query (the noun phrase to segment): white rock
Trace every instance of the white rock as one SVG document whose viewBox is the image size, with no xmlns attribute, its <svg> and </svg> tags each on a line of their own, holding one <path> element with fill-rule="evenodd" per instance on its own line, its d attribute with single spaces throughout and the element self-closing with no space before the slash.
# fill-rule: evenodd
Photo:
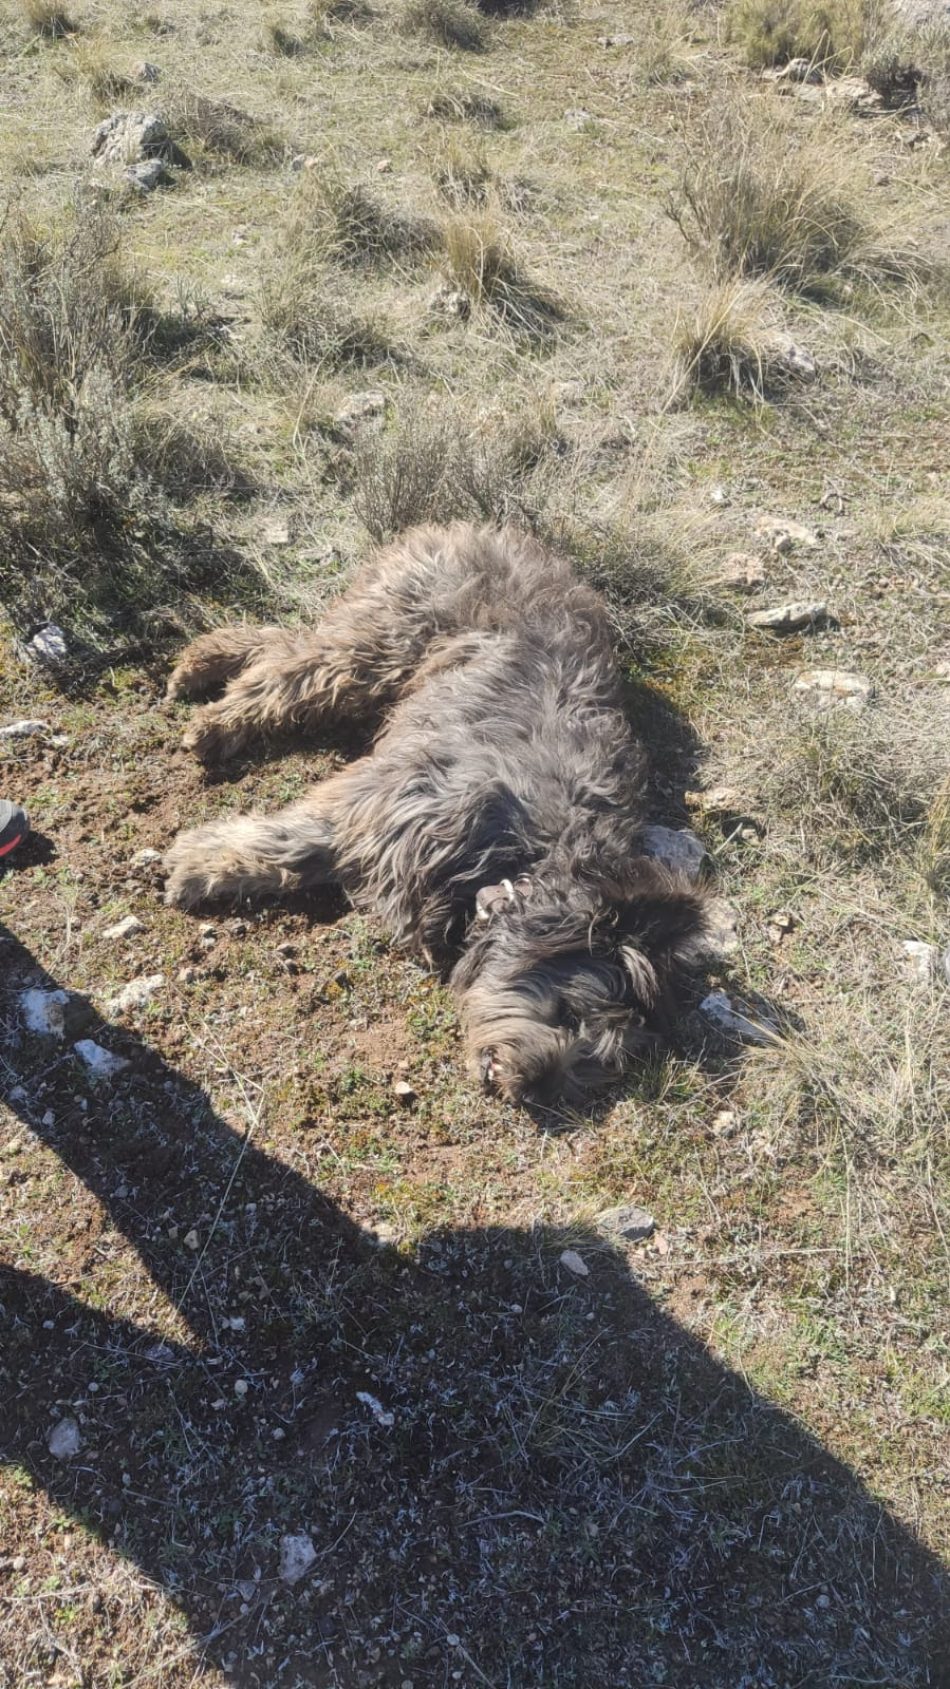
<svg viewBox="0 0 950 1689">
<path fill-rule="evenodd" d="M 391 1428 L 395 1422 L 393 1413 L 384 1409 L 378 1398 L 366 1391 L 356 1391 L 356 1399 L 368 1408 L 378 1423 L 385 1428 Z"/>
<path fill-rule="evenodd" d="M 453 288 L 447 283 L 442 283 L 429 298 L 429 310 L 434 314 L 458 318 L 465 321 L 471 313 L 471 299 L 463 290 Z"/>
<path fill-rule="evenodd" d="M 75 1052 L 94 1078 L 108 1080 L 116 1076 L 130 1066 L 130 1061 L 112 1053 L 92 1040 L 84 1039 L 76 1042 L 73 1046 Z"/>
<path fill-rule="evenodd" d="M 793 691 L 814 694 L 814 701 L 819 707 L 827 708 L 836 703 L 854 709 L 862 709 L 873 695 L 872 683 L 864 676 L 855 672 L 833 669 L 817 669 L 802 672 L 795 681 Z"/>
<path fill-rule="evenodd" d="M 139 977 L 126 984 L 119 993 L 110 999 L 107 1004 L 107 1011 L 111 1017 L 131 1010 L 144 1008 L 165 983 L 165 976 L 159 972 L 152 975 Z"/>
<path fill-rule="evenodd" d="M 727 507 L 731 504 L 731 500 L 727 490 L 722 484 L 714 484 L 709 491 L 709 500 L 714 506 L 721 507 Z"/>
<path fill-rule="evenodd" d="M 31 659 L 41 664 L 54 669 L 62 668 L 68 660 L 68 653 L 66 637 L 61 627 L 50 622 L 40 629 L 26 644 L 26 653 Z"/>
<path fill-rule="evenodd" d="M 23 719 L 11 723 L 0 728 L 0 738 L 6 739 L 23 738 L 31 737 L 50 733 L 49 723 L 41 720 Z"/>
<path fill-rule="evenodd" d="M 381 390 L 370 390 L 351 395 L 337 412 L 334 419 L 337 426 L 346 430 L 353 430 L 362 423 L 383 418 L 386 410 L 386 394 Z"/>
<path fill-rule="evenodd" d="M 715 958 L 727 957 L 739 950 L 738 913 L 725 899 L 715 898 L 707 903 L 704 916 L 706 929 L 700 942 L 701 954 Z"/>
<path fill-rule="evenodd" d="M 825 621 L 827 617 L 827 604 L 821 601 L 811 602 L 799 601 L 749 613 L 746 618 L 749 626 L 782 634 L 794 632 Z"/>
<path fill-rule="evenodd" d="M 584 1278 L 589 1277 L 589 1269 L 583 1258 L 574 1250 L 565 1250 L 559 1257 L 561 1265 L 576 1276 Z"/>
<path fill-rule="evenodd" d="M 734 552 L 725 558 L 721 573 L 711 581 L 712 586 L 742 593 L 753 593 L 765 585 L 765 572 L 760 559 L 749 554 Z"/>
<path fill-rule="evenodd" d="M 936 946 L 925 942 L 909 940 L 902 942 L 901 947 L 907 960 L 907 973 L 916 984 L 929 985 L 936 975 L 939 959 L 939 952 Z"/>
<path fill-rule="evenodd" d="M 131 859 L 132 865 L 137 866 L 144 866 L 158 863 L 163 859 L 160 851 L 152 847 L 145 847 L 135 853 Z"/>
<path fill-rule="evenodd" d="M 192 1251 L 196 1251 L 199 1247 L 199 1239 L 197 1231 L 192 1227 L 184 1236 L 183 1240 L 183 1244 Z"/>
<path fill-rule="evenodd" d="M 605 1211 L 597 1216 L 597 1224 L 600 1229 L 610 1235 L 618 1236 L 630 1241 L 639 1241 L 650 1237 L 656 1229 L 655 1219 L 647 1210 L 634 1205 L 624 1204 Z"/>
<path fill-rule="evenodd" d="M 806 383 L 814 381 L 818 374 L 818 364 L 812 354 L 792 340 L 785 337 L 778 337 L 774 342 L 774 358 L 789 376 Z"/>
<path fill-rule="evenodd" d="M 582 130 L 591 120 L 591 113 L 585 108 L 570 108 L 564 112 L 564 122 L 570 128 L 577 131 Z"/>
<path fill-rule="evenodd" d="M 306 1573 L 316 1560 L 317 1554 L 310 1537 L 304 1534 L 283 1536 L 280 1540 L 279 1573 L 281 1580 L 290 1585 L 296 1584 Z"/>
<path fill-rule="evenodd" d="M 671 870 L 682 874 L 692 881 L 698 879 L 706 853 L 705 848 L 696 834 L 689 829 L 672 829 L 658 825 L 645 828 L 641 836 L 644 853 L 660 862 Z"/>
<path fill-rule="evenodd" d="M 75 1418 L 65 1417 L 55 1425 L 48 1436 L 48 1448 L 54 1457 L 61 1460 L 69 1460 L 79 1453 L 81 1446 L 80 1428 Z"/>
<path fill-rule="evenodd" d="M 65 1037 L 65 1011 L 70 995 L 64 990 L 47 991 L 40 989 L 30 989 L 20 996 L 20 1009 L 25 1028 L 32 1033 L 60 1038 Z"/>
<path fill-rule="evenodd" d="M 725 992 L 717 990 L 709 994 L 700 1004 L 700 1011 L 719 1031 L 745 1042 L 760 1045 L 772 1045 L 778 1041 L 777 1029 L 763 1021 L 755 1021 L 733 1004 Z"/>
<path fill-rule="evenodd" d="M 288 517 L 274 516 L 265 520 L 261 528 L 261 539 L 263 543 L 275 547 L 284 547 L 292 544 L 293 536 L 291 523 Z"/>
<path fill-rule="evenodd" d="M 113 925 L 105 929 L 102 934 L 103 938 L 111 940 L 123 940 L 139 934 L 145 929 L 141 920 L 133 914 L 129 914 Z"/>
<path fill-rule="evenodd" d="M 813 550 L 819 543 L 818 536 L 810 529 L 792 519 L 770 515 L 763 515 L 756 524 L 756 534 L 770 543 L 775 550 L 782 552 L 791 551 L 797 544 Z"/>
</svg>

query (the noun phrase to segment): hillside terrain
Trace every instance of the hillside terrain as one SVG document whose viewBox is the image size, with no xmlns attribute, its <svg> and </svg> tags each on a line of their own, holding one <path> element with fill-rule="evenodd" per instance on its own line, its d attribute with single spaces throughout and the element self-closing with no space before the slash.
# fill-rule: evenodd
<svg viewBox="0 0 950 1689">
<path fill-rule="evenodd" d="M 724 5 L 634 0 L 286 0 L 286 4 L 9 0 L 0 23 L 0 791 L 28 805 L 34 829 L 0 883 L 0 1686 L 534 1689 L 919 1689 L 950 1683 L 950 54 L 943 9 L 753 0 Z M 188 635 L 226 619 L 311 620 L 372 548 L 413 521 L 519 521 L 565 552 L 608 599 L 631 715 L 652 751 L 651 820 L 698 836 L 723 914 L 720 950 L 693 982 L 674 1041 L 584 1114 L 536 1116 L 483 1095 L 466 1074 L 447 992 L 360 915 L 329 898 L 187 916 L 163 905 L 161 858 L 178 829 L 225 812 L 284 804 L 354 753 L 355 740 L 277 746 L 213 775 L 180 747 L 190 710 L 163 697 L 169 668 Z M 748 1019 L 725 1029 L 703 1006 L 718 991 Z"/>
</svg>

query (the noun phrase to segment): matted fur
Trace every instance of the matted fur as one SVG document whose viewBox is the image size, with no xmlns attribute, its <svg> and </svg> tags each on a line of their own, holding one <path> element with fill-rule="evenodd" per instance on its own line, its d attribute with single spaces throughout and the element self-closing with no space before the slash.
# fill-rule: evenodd
<svg viewBox="0 0 950 1689">
<path fill-rule="evenodd" d="M 703 929 L 702 896 L 643 856 L 638 840 L 644 818 L 645 756 L 622 711 L 603 604 L 560 557 L 519 531 L 456 526 L 415 528 L 378 555 L 316 627 L 302 632 L 240 626 L 209 633 L 188 646 L 170 679 L 170 696 L 196 698 L 223 689 L 223 695 L 200 710 L 186 741 L 209 763 L 239 751 L 256 735 L 291 728 L 314 731 L 330 717 L 375 711 L 385 718 L 372 752 L 277 814 L 226 818 L 179 835 L 169 855 L 167 899 L 182 906 L 338 883 L 354 903 L 375 913 L 399 942 L 450 974 L 475 1072 L 510 1098 L 579 1092 L 620 1071 Z"/>
</svg>

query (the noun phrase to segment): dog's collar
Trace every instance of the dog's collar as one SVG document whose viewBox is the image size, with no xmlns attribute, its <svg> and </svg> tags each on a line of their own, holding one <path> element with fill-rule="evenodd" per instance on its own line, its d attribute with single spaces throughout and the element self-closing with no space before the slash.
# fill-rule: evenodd
<svg viewBox="0 0 950 1689">
<path fill-rule="evenodd" d="M 522 875 L 513 881 L 506 878 L 495 884 L 483 886 L 476 892 L 475 905 L 475 917 L 477 921 L 487 924 L 498 915 L 521 907 L 530 892 L 533 883 L 529 875 Z"/>
</svg>

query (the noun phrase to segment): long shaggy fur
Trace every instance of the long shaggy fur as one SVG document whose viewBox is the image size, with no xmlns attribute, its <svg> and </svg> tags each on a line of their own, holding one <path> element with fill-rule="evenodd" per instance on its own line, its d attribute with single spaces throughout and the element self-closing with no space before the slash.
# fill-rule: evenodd
<svg viewBox="0 0 950 1689">
<path fill-rule="evenodd" d="M 619 1071 L 667 994 L 678 964 L 694 950 L 703 925 L 701 894 L 663 872 L 640 850 L 645 778 L 645 755 L 622 712 L 603 604 L 560 557 L 514 529 L 490 530 L 461 525 L 413 529 L 379 555 L 313 630 L 235 627 L 207 634 L 188 647 L 170 679 L 171 697 L 224 694 L 198 712 L 187 742 L 209 763 L 234 754 L 257 735 L 293 728 L 314 731 L 334 716 L 375 713 L 386 717 L 371 754 L 316 787 L 303 800 L 274 815 L 223 819 L 178 836 L 168 859 L 167 900 L 187 908 L 209 901 L 339 884 L 356 904 L 375 913 L 399 942 L 450 974 L 475 1071 L 511 1099 L 577 1093 Z"/>
</svg>

